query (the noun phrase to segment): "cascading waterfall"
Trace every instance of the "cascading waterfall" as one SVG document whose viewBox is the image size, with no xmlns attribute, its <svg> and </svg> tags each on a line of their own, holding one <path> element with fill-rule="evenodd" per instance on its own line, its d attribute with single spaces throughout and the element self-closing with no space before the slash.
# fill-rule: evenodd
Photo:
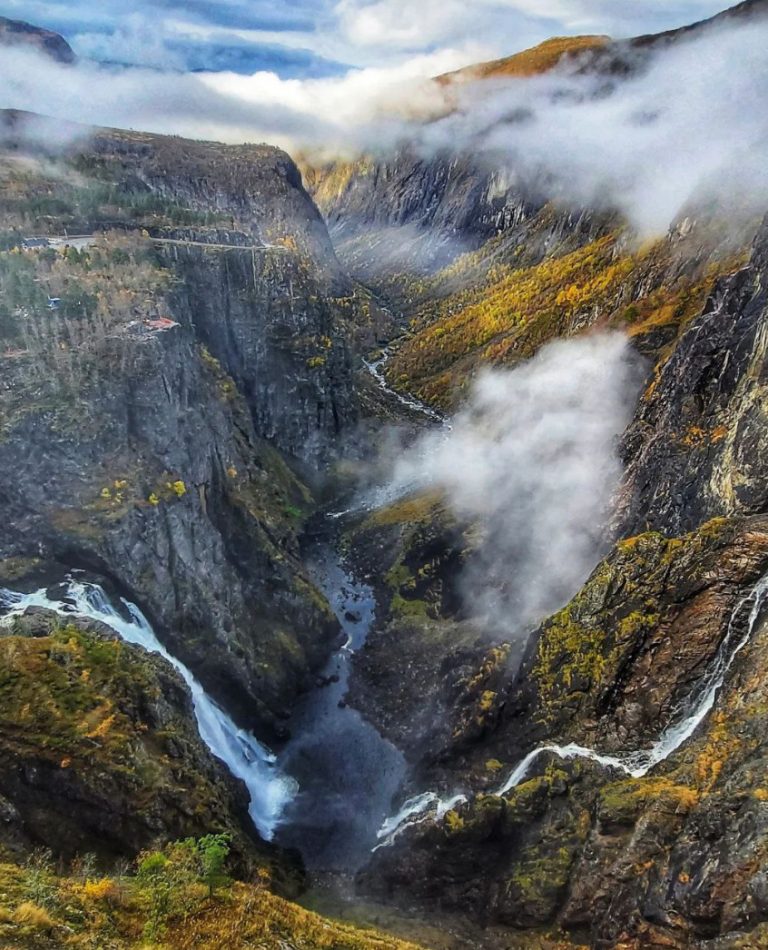
<svg viewBox="0 0 768 950">
<path fill-rule="evenodd" d="M 392 843 L 398 835 L 407 828 L 420 824 L 432 818 L 439 821 L 450 811 L 458 805 L 468 801 L 467 796 L 463 794 L 457 794 L 444 800 L 434 792 L 427 792 L 407 800 L 398 813 L 388 818 L 381 827 L 377 834 L 381 842 L 371 850 L 375 851 Z"/>
<path fill-rule="evenodd" d="M 200 736 L 211 752 L 224 763 L 232 774 L 243 781 L 250 795 L 249 813 L 254 824 L 265 841 L 272 839 L 284 809 L 296 792 L 296 783 L 277 769 L 275 756 L 251 735 L 238 727 L 226 713 L 210 698 L 188 668 L 169 653 L 157 638 L 149 622 L 137 606 L 121 598 L 124 614 L 117 610 L 99 585 L 71 579 L 58 587 L 61 596 L 51 597 L 52 589 L 42 589 L 30 594 L 20 594 L 0 588 L 0 622 L 7 623 L 33 606 L 53 611 L 63 616 L 87 618 L 104 623 L 122 639 L 161 656 L 181 675 L 191 693 Z"/>
<path fill-rule="evenodd" d="M 687 699 L 680 715 L 673 720 L 650 749 L 609 755 L 572 743 L 564 745 L 548 744 L 535 748 L 514 768 L 505 781 L 493 794 L 502 796 L 523 782 L 538 758 L 545 753 L 553 754 L 562 759 L 585 758 L 607 767 L 615 768 L 635 778 L 644 777 L 649 771 L 672 755 L 689 739 L 711 711 L 735 659 L 748 643 L 752 636 L 768 594 L 768 573 L 758 581 L 750 593 L 739 601 L 732 613 L 726 634 L 709 669 Z M 387 819 L 378 832 L 380 843 L 377 847 L 388 846 L 407 828 L 433 818 L 438 820 L 458 804 L 467 800 L 466 795 L 456 795 L 444 800 L 436 792 L 427 792 L 406 801 L 397 815 Z M 745 631 L 740 638 L 737 629 L 737 620 L 745 606 L 751 602 L 751 607 Z"/>
<path fill-rule="evenodd" d="M 363 360 L 364 366 L 383 391 L 394 398 L 408 409 L 423 415 L 435 423 L 446 424 L 443 416 L 425 403 L 412 396 L 397 391 L 388 385 L 384 373 L 384 368 L 391 356 L 391 352 L 386 351 L 378 359 L 370 362 Z"/>
</svg>

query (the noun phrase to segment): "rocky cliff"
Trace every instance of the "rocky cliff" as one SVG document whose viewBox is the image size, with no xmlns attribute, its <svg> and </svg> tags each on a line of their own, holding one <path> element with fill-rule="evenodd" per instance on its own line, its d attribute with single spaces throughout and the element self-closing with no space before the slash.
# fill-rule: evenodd
<svg viewBox="0 0 768 950">
<path fill-rule="evenodd" d="M 620 217 L 548 202 L 511 175 L 460 154 L 431 156 L 404 148 L 400 153 L 308 170 L 307 180 L 327 218 L 342 261 L 387 300 L 408 328 L 390 352 L 385 371 L 389 384 L 444 409 L 460 405 L 481 366 L 518 364 L 552 339 L 604 327 L 622 328 L 648 362 L 647 382 L 621 448 L 626 467 L 611 528 L 616 545 L 572 601 L 532 632 L 523 653 L 467 620 L 458 582 L 479 540 L 473 526 L 459 523 L 440 498 L 415 496 L 371 515 L 349 530 L 350 551 L 374 578 L 381 608 L 376 628 L 356 661 L 350 697 L 409 757 L 411 814 L 358 878 L 361 889 L 402 904 L 415 901 L 430 913 L 467 915 L 485 929 L 476 946 L 758 947 L 767 939 L 763 878 L 765 572 L 768 565 L 762 411 L 767 241 L 762 205 L 754 203 L 750 222 L 735 236 L 710 213 L 679 217 L 666 237 L 643 247 L 632 241 Z M 748 3 L 693 28 L 625 43 L 587 42 L 568 68 L 598 70 L 612 83 L 643 69 L 647 52 L 717 28 L 730 19 L 765 16 L 765 3 Z M 569 51 L 542 50 L 509 65 L 511 75 L 558 64 Z M 504 61 L 447 81 L 469 82 L 504 69 Z"/>
<path fill-rule="evenodd" d="M 328 608 L 309 582 L 298 557 L 297 535 L 313 498 L 284 460 L 291 457 L 306 474 L 338 449 L 343 432 L 354 432 L 357 411 L 346 335 L 357 305 L 353 287 L 336 262 L 327 234 L 288 157 L 273 148 L 225 147 L 126 133 L 98 133 L 60 159 L 60 174 L 29 150 L 22 162 L 12 144 L 6 153 L 3 305 L 4 367 L 0 453 L 6 470 L 2 502 L 11 529 L 3 539 L 3 558 L 32 557 L 92 569 L 112 579 L 146 607 L 168 643 L 242 722 L 266 735 L 279 732 L 293 698 L 325 658 L 338 628 Z M 43 246 L 66 230 L 95 235 L 61 250 Z M 19 247 L 34 222 L 43 245 L 20 254 Z M 16 474 L 35 469 L 34 480 Z"/>
<path fill-rule="evenodd" d="M 387 553 L 390 619 L 362 657 L 358 675 L 374 683 L 368 702 L 414 752 L 414 793 L 431 789 L 447 800 L 459 792 L 467 798 L 440 818 L 427 814 L 378 852 L 360 882 L 377 893 L 470 914 L 481 923 L 528 931 L 532 946 L 545 935 L 597 947 L 761 946 L 767 912 L 762 897 L 762 787 L 766 758 L 763 723 L 765 625 L 761 584 L 768 562 L 761 414 L 767 230 L 760 228 L 745 267 L 735 263 L 662 344 L 640 333 L 635 336 L 654 362 L 623 447 L 628 466 L 619 497 L 616 546 L 573 600 L 532 634 L 518 673 L 509 673 L 510 646 L 498 642 L 485 652 L 471 632 L 465 650 L 449 597 L 457 565 L 472 551 L 471 537 L 444 520 L 429 500 L 374 517 L 355 542 Z M 377 694 L 376 642 L 392 645 L 405 639 L 421 670 L 413 682 L 407 669 L 394 679 L 398 686 Z M 415 717 L 422 677 L 442 712 L 425 726 Z"/>
<path fill-rule="evenodd" d="M 0 476 L 0 582 L 29 587 L 39 572 L 60 578 L 75 567 L 92 571 L 144 606 L 161 638 L 241 724 L 278 743 L 291 709 L 338 642 L 339 625 L 302 564 L 302 534 L 318 506 L 313 495 L 366 414 L 368 448 L 392 449 L 382 427 L 394 418 L 411 439 L 420 398 L 443 412 L 459 407 L 483 366 L 516 367 L 551 341 L 603 329 L 623 330 L 644 362 L 646 381 L 620 451 L 626 467 L 610 525 L 603 526 L 600 564 L 563 608 L 509 640 L 483 624 L 468 602 L 466 576 L 489 534 L 438 490 L 332 517 L 318 529 L 324 538 L 342 526 L 346 566 L 369 579 L 378 600 L 373 628 L 352 662 L 348 701 L 406 756 L 410 774 L 393 807 L 412 799 L 356 881 L 361 892 L 429 917 L 463 921 L 452 947 L 758 947 L 768 939 L 765 858 L 768 752 L 765 747 L 768 535 L 763 416 L 768 228 L 756 203 L 735 230 L 718 207 L 679 216 L 666 236 L 639 243 L 618 211 L 569 205 L 491 159 L 402 148 L 394 154 L 317 168 L 304 158 L 305 179 L 327 219 L 330 235 L 289 157 L 270 147 L 232 147 L 115 131 L 73 130 L 66 156 L 18 133 L 26 117 L 6 114 L 0 190 Z M 118 646 L 97 631 L 15 630 L 4 640 L 6 728 L 0 738 L 12 767 L 0 782 L 6 847 L 23 851 L 36 841 L 82 849 L 104 832 L 108 849 L 222 827 L 238 834 L 243 801 L 177 720 L 189 709 L 185 692 L 162 665 Z M 598 36 L 551 44 L 438 82 L 449 91 L 454 84 L 559 69 L 594 71 L 609 87 L 643 70 L 647 51 L 717 27 L 720 19 L 682 31 L 618 44 Z M 356 351 L 397 334 L 402 329 L 364 388 L 356 378 Z M 145 765 L 156 797 L 141 811 L 137 776 L 123 772 L 127 757 Z M 748 0 L 725 18 L 763 17 L 766 0 Z M 250 937 L 312 946 L 278 926 Z M 169 788 L 174 780 L 193 789 L 193 814 Z M 77 803 L 77 816 L 60 818 L 59 791 Z M 55 712 L 49 737 L 35 711 Z M 45 242 L 64 231 L 86 235 L 80 240 Z"/>
<path fill-rule="evenodd" d="M 106 861 L 133 855 L 152 844 L 213 831 L 231 834 L 242 868 L 253 870 L 259 854 L 254 836 L 248 832 L 247 799 L 243 791 L 203 746 L 195 728 L 190 698 L 182 681 L 163 661 L 120 641 L 110 629 L 90 621 L 67 622 L 46 611 L 35 611 L 0 630 L 3 669 L 0 687 L 0 739 L 3 763 L 0 842 L 6 861 L 44 847 L 66 860 L 91 852 Z M 270 857 L 262 845 L 261 861 L 266 864 Z"/>
</svg>

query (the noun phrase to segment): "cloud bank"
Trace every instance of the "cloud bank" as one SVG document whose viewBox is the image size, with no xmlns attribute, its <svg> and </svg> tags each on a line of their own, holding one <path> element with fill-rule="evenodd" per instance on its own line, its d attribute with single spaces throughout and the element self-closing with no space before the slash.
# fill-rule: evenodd
<svg viewBox="0 0 768 950">
<path fill-rule="evenodd" d="M 691 202 L 700 209 L 717 201 L 734 208 L 738 204 L 768 205 L 768 111 L 758 106 L 768 94 L 768 22 L 724 26 L 656 53 L 636 76 L 619 82 L 602 76 L 555 73 L 524 81 L 499 81 L 481 89 L 477 82 L 459 91 L 457 111 L 420 129 L 415 137 L 424 153 L 460 147 L 468 153 L 484 155 L 516 175 L 534 181 L 551 196 L 559 196 L 589 208 L 621 209 L 643 236 L 661 233 Z"/>
<path fill-rule="evenodd" d="M 156 54 L 161 44 L 188 68 L 228 69 L 251 74 L 258 68 L 272 69 L 284 77 L 317 75 L 317 67 L 341 73 L 349 66 L 401 66 L 403 59 L 448 48 L 483 48 L 486 59 L 506 55 L 555 35 L 590 32 L 626 36 L 672 28 L 718 12 L 720 0 L 632 0 L 631 4 L 608 0 L 440 0 L 424 0 L 416 5 L 409 0 L 294 0 L 277 4 L 270 0 L 136 0 L 129 4 L 116 0 L 102 0 L 97 4 L 83 0 L 2 0 L 0 14 L 24 19 L 62 32 L 80 55 L 139 65 L 156 65 Z M 143 34 L 150 37 L 146 46 L 137 39 Z"/>
<path fill-rule="evenodd" d="M 635 77 L 620 81 L 585 75 L 572 68 L 529 79 L 491 80 L 446 88 L 424 78 L 454 69 L 466 60 L 467 50 L 443 49 L 409 58 L 394 66 L 365 68 L 322 79 L 282 79 L 272 71 L 245 76 L 232 72 L 191 73 L 108 68 L 86 61 L 73 68 L 52 63 L 34 51 L 6 50 L 0 60 L 0 104 L 78 121 L 233 142 L 267 141 L 297 152 L 347 156 L 360 152 L 385 153 L 407 144 L 427 157 L 439 153 L 463 153 L 502 171 L 512 187 L 519 183 L 578 205 L 622 211 L 643 237 L 662 233 L 693 201 L 701 208 L 713 202 L 759 206 L 768 202 L 768 111 L 758 106 L 768 98 L 768 21 L 726 26 L 657 53 Z M 368 16 L 377 16 L 378 4 L 365 7 Z M 365 19 L 349 29 L 366 32 Z"/>
<path fill-rule="evenodd" d="M 600 557 L 604 543 L 603 527 L 613 491 L 617 488 L 621 472 L 616 442 L 631 418 L 641 378 L 640 368 L 624 336 L 613 332 L 551 343 L 529 362 L 511 370 L 487 370 L 478 380 L 466 407 L 453 419 L 451 430 L 430 431 L 398 461 L 392 482 L 395 493 L 414 488 L 443 490 L 459 517 L 479 523 L 483 538 L 465 573 L 463 587 L 465 609 L 485 630 L 519 638 L 529 625 L 564 605 L 583 584 Z"/>
</svg>

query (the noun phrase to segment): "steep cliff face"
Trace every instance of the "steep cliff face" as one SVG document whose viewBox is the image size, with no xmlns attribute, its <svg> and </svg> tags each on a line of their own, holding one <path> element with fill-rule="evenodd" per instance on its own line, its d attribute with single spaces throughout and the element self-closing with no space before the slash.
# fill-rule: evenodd
<svg viewBox="0 0 768 950">
<path fill-rule="evenodd" d="M 463 790 L 471 800 L 454 808 L 442 822 L 427 821 L 379 852 L 366 884 L 389 893 L 417 889 L 423 899 L 517 928 L 561 928 L 577 942 L 600 947 L 689 946 L 702 939 L 757 926 L 767 913 L 759 898 L 759 864 L 752 859 L 761 846 L 761 790 L 766 759 L 762 707 L 765 624 L 757 626 L 736 665 L 716 711 L 690 740 L 646 774 L 633 778 L 611 763 L 544 751 L 518 783 L 504 792 L 498 791 L 522 755 L 540 746 L 574 744 L 607 756 L 653 748 L 666 727 L 684 715 L 684 699 L 701 681 L 736 620 L 739 638 L 745 634 L 751 602 L 740 607 L 768 564 L 764 517 L 741 522 L 710 525 L 685 538 L 669 540 L 653 535 L 621 543 L 568 608 L 545 623 L 533 641 L 528 659 L 512 688 L 491 696 L 484 714 L 493 726 L 446 793 Z"/>
<path fill-rule="evenodd" d="M 163 247 L 163 258 L 178 278 L 169 301 L 170 313 L 182 324 L 195 327 L 196 335 L 233 378 L 250 408 L 256 433 L 286 453 L 314 466 L 343 449 L 343 439 L 358 416 L 353 384 L 352 360 L 327 288 L 323 293 L 303 261 L 290 251 L 249 249 L 220 251 L 199 245 L 176 244 Z M 346 294 L 341 287 L 337 292 L 339 299 Z"/>
<path fill-rule="evenodd" d="M 109 577 L 140 600 L 166 634 L 167 641 L 219 699 L 250 726 L 273 727 L 312 668 L 320 663 L 337 630 L 328 609 L 304 576 L 298 557 L 294 530 L 310 497 L 275 451 L 255 437 L 246 405 L 221 367 L 182 327 L 125 338 L 112 358 L 113 372 L 101 374 L 92 386 L 57 402 L 27 404 L 29 389 L 0 442 L 0 464 L 8 474 L 1 495 L 10 528 L 2 543 L 3 556 L 39 556 L 67 567 L 87 566 Z M 13 476 L 13 472 L 36 470 L 35 480 Z"/>
<path fill-rule="evenodd" d="M 141 199 L 184 209 L 217 227 L 163 230 L 152 226 L 151 233 L 162 238 L 161 253 L 178 280 L 169 305 L 181 321 L 192 327 L 237 383 L 250 406 L 257 433 L 286 452 L 313 464 L 336 448 L 337 437 L 354 426 L 357 416 L 345 330 L 355 317 L 355 287 L 340 268 L 320 215 L 303 189 L 299 173 L 289 157 L 275 148 L 251 146 L 232 147 L 123 133 L 99 133 L 73 161 L 95 179 L 116 180 L 118 191 L 134 192 Z"/>
<path fill-rule="evenodd" d="M 542 206 L 535 198 L 526 199 L 504 173 L 492 166 L 448 154 L 431 159 L 407 149 L 379 161 L 364 158 L 347 166 L 331 166 L 326 169 L 305 169 L 308 186 L 327 220 L 340 257 L 359 275 L 371 279 L 390 273 L 429 271 L 454 259 L 460 253 L 473 250 L 503 230 L 520 226 Z"/>
<path fill-rule="evenodd" d="M 309 492 L 288 467 L 279 449 L 311 470 L 343 447 L 342 435 L 355 429 L 357 409 L 346 337 L 360 301 L 335 259 L 322 221 L 300 184 L 295 167 L 283 153 L 269 148 L 234 148 L 107 131 L 74 146 L 55 170 L 25 144 L 5 152 L 1 336 L 3 341 L 2 424 L 3 510 L 11 527 L 2 542 L 2 557 L 42 557 L 68 567 L 86 565 L 110 578 L 146 607 L 169 644 L 243 723 L 274 737 L 293 700 L 325 657 L 339 629 L 323 599 L 308 581 L 298 555 L 297 534 L 313 503 Z M 97 231 L 81 249 L 19 248 L 33 226 L 46 237 Z"/>
<path fill-rule="evenodd" d="M 766 292 L 764 275 L 768 264 L 768 225 L 762 225 L 749 265 L 718 285 L 704 309 L 681 338 L 672 355 L 656 371 L 624 443 L 629 469 L 619 517 L 628 533 L 649 528 L 677 534 L 711 517 L 764 511 L 766 506 L 764 413 Z"/>
<path fill-rule="evenodd" d="M 694 946 L 760 946 L 768 913 L 763 894 L 764 785 L 768 755 L 764 740 L 765 647 L 764 578 L 768 562 L 760 414 L 764 362 L 766 234 L 761 228 L 748 265 L 720 283 L 698 316 L 692 316 L 652 374 L 624 446 L 630 461 L 622 494 L 622 538 L 574 599 L 533 634 L 518 674 L 490 673 L 487 660 L 475 659 L 475 702 L 450 705 L 450 744 L 422 748 L 420 791 L 430 787 L 446 799 L 461 791 L 469 799 L 438 820 L 434 815 L 406 830 L 377 855 L 360 882 L 380 894 L 417 896 L 427 905 L 462 910 L 487 923 L 562 932 L 575 942 L 597 947 Z M 451 576 L 433 547 L 408 565 L 417 588 L 400 587 L 407 608 L 434 567 L 433 589 Z M 429 654 L 439 641 L 401 620 L 397 629 Z M 437 602 L 443 630 L 452 622 Z M 447 677 L 437 695 L 450 690 Z"/>
</svg>

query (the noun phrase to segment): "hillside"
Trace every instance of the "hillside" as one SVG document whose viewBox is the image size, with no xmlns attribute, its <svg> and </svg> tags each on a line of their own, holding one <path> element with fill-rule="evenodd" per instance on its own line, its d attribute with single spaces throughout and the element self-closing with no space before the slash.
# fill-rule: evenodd
<svg viewBox="0 0 768 950">
<path fill-rule="evenodd" d="M 584 54 L 604 49 L 612 41 L 606 36 L 578 36 L 576 37 L 554 37 L 543 42 L 537 46 L 509 57 L 474 65 L 437 77 L 437 82 L 444 84 L 502 77 L 528 77 L 543 73 L 570 62 Z"/>
</svg>

